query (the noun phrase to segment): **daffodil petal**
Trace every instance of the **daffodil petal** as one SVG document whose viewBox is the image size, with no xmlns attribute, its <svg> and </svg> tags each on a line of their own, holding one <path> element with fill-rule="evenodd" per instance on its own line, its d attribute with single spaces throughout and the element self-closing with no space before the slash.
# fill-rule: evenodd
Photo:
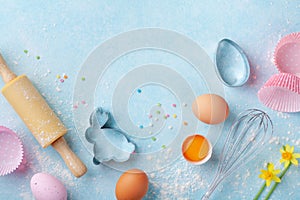
<svg viewBox="0 0 300 200">
<path fill-rule="evenodd" d="M 285 161 L 284 165 L 285 169 L 290 163 L 290 161 Z"/>
<path fill-rule="evenodd" d="M 281 148 L 280 151 L 280 153 L 284 153 L 285 152 L 284 149 Z"/>
<path fill-rule="evenodd" d="M 294 146 L 292 146 L 290 150 L 291 150 L 290 153 L 293 153 L 294 151 Z"/>
<path fill-rule="evenodd" d="M 269 170 L 267 171 L 273 171 L 274 170 L 274 166 L 273 163 L 268 163 L 267 169 Z"/>
<path fill-rule="evenodd" d="M 266 186 L 269 187 L 271 183 L 271 180 L 266 180 Z"/>
<path fill-rule="evenodd" d="M 298 160 L 294 158 L 291 160 L 292 164 L 295 164 L 293 165 L 298 166 Z"/>
<path fill-rule="evenodd" d="M 278 174 L 282 171 L 278 169 L 279 170 L 275 170 L 274 169 L 273 174 Z"/>
<path fill-rule="evenodd" d="M 294 153 L 293 156 L 295 158 L 300 158 L 300 153 Z"/>
<path fill-rule="evenodd" d="M 290 145 L 285 145 L 286 152 L 291 152 L 291 148 Z"/>
<path fill-rule="evenodd" d="M 265 172 L 266 174 L 267 170 L 261 169 L 260 172 L 264 174 Z"/>
<path fill-rule="evenodd" d="M 285 159 L 280 159 L 280 163 L 282 163 L 286 161 Z"/>
<path fill-rule="evenodd" d="M 280 178 L 276 176 L 274 176 L 273 175 L 272 180 L 276 182 L 281 182 Z"/>
<path fill-rule="evenodd" d="M 265 179 L 265 178 L 264 174 L 260 174 L 259 177 L 259 178 L 264 179 Z"/>
</svg>

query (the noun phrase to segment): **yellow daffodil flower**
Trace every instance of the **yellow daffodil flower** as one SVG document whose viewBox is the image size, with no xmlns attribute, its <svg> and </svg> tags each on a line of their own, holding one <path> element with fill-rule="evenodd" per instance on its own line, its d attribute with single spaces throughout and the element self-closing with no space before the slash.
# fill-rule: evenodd
<svg viewBox="0 0 300 200">
<path fill-rule="evenodd" d="M 300 158 L 300 154 L 298 153 L 294 153 L 294 146 L 291 147 L 290 145 L 286 145 L 284 146 L 280 149 L 280 150 L 282 157 L 280 161 L 280 163 L 283 163 L 284 161 L 284 166 L 285 168 L 291 163 L 295 165 L 296 166 L 298 166 L 298 162 L 297 158 Z"/>
<path fill-rule="evenodd" d="M 261 175 L 260 173 L 259 178 L 266 180 L 266 186 L 270 186 L 271 182 L 273 181 L 277 182 L 281 182 L 280 178 L 276 176 L 276 175 L 280 173 L 280 170 L 275 170 L 274 168 L 274 164 L 272 163 L 268 163 L 267 166 L 267 170 L 259 170 L 261 171 Z"/>
</svg>

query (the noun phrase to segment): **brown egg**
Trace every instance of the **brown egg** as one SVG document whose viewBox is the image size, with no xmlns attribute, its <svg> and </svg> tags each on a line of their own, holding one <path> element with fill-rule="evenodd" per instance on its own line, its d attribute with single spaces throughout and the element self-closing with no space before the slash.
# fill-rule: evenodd
<svg viewBox="0 0 300 200">
<path fill-rule="evenodd" d="M 146 194 L 148 190 L 148 178 L 145 172 L 141 170 L 137 169 L 132 169 L 123 173 L 119 179 L 116 185 L 115 193 L 118 200 L 141 200 Z"/>
<path fill-rule="evenodd" d="M 227 118 L 229 114 L 229 108 L 227 103 L 221 96 L 214 94 L 203 94 L 205 95 L 198 96 L 192 105 L 192 110 L 195 116 L 201 121 L 208 124 L 218 124 L 224 122 Z"/>
</svg>

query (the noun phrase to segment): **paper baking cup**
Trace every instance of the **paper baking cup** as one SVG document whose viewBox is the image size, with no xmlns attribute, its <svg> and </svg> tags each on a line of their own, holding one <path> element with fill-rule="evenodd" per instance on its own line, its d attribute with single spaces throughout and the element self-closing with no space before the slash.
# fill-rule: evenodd
<svg viewBox="0 0 300 200">
<path fill-rule="evenodd" d="M 0 126 L 0 176 L 3 176 L 9 174 L 17 169 L 21 163 L 23 158 L 23 146 L 20 140 L 16 134 L 12 131 L 6 127 Z"/>
<path fill-rule="evenodd" d="M 282 112 L 296 112 L 300 111 L 300 78 L 292 74 L 281 73 L 272 76 L 258 92 L 258 97 L 261 102 L 268 107 L 274 110 Z"/>
<path fill-rule="evenodd" d="M 299 78 L 300 72 L 300 32 L 296 33 L 293 33 L 286 36 L 281 39 L 277 45 L 274 55 L 274 60 L 275 64 L 280 72 L 285 73 L 291 73 L 298 76 Z"/>
</svg>

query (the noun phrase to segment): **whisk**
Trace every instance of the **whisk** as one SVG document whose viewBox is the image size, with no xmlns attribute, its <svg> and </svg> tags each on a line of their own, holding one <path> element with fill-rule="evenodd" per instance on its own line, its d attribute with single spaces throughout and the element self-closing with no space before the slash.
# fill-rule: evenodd
<svg viewBox="0 0 300 200">
<path fill-rule="evenodd" d="M 273 133 L 273 125 L 271 120 L 269 116 L 264 112 L 260 110 L 256 109 L 250 109 L 241 113 L 238 117 L 234 122 L 226 138 L 222 152 L 220 156 L 219 162 L 216 174 L 208 190 L 202 198 L 202 200 L 208 200 L 213 192 L 221 182 L 224 179 L 235 171 L 240 167 L 248 162 L 254 158 L 257 153 L 261 150 L 263 145 L 270 139 Z"/>
</svg>

